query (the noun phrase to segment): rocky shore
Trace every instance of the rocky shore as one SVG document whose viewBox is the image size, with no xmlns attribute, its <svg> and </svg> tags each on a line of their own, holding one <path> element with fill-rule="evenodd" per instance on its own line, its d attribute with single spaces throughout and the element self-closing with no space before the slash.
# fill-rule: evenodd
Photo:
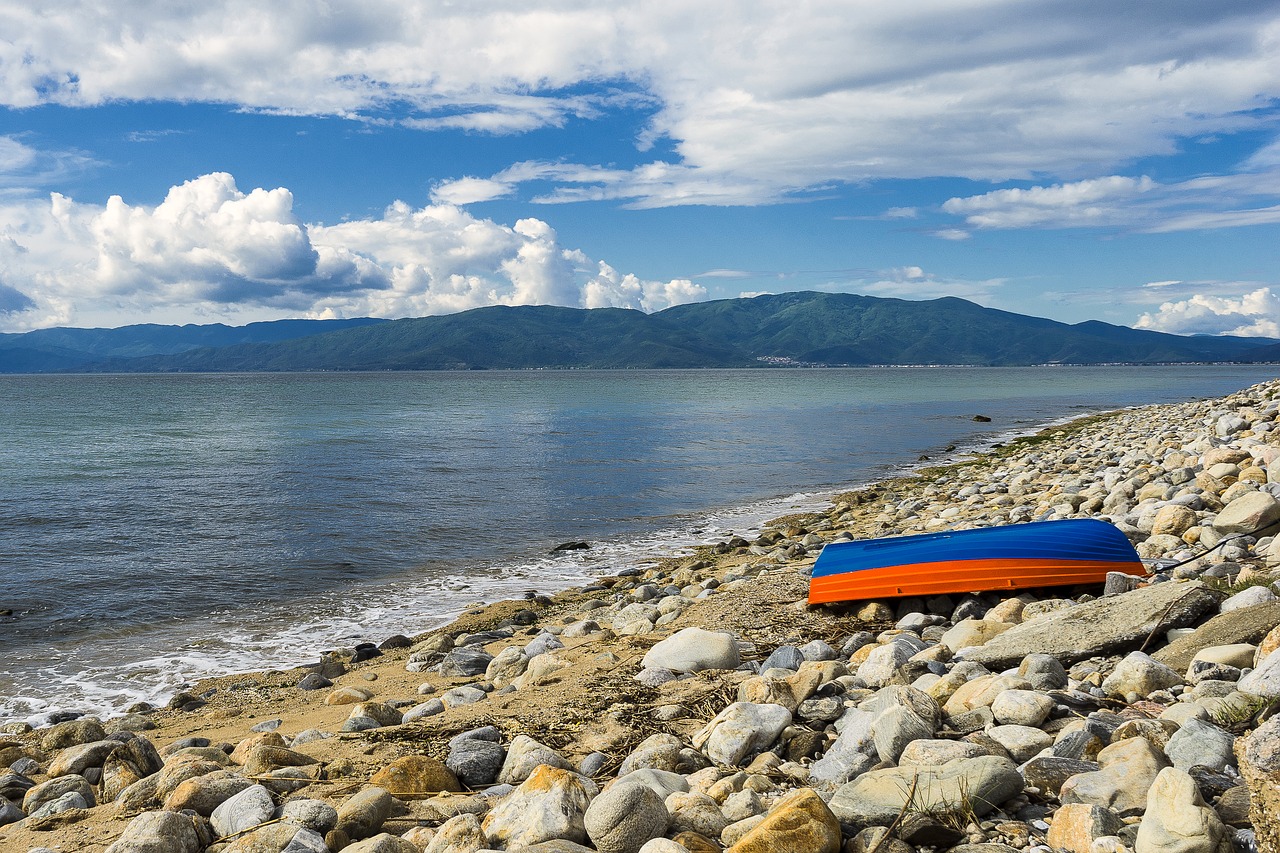
<svg viewBox="0 0 1280 853">
<path fill-rule="evenodd" d="M 1280 851 L 1280 598 L 1280 381 L 1215 400 L 1137 409 L 1084 420 L 1009 443 L 982 457 L 842 495 L 824 512 L 779 519 L 756 541 L 734 539 L 579 589 L 474 607 L 450 625 L 414 638 L 370 635 L 370 642 L 332 652 L 308 669 L 228 677 L 194 685 L 163 708 L 138 707 L 116 720 L 72 719 L 34 732 L 21 723 L 0 727 L 0 848 L 6 851 L 144 853 L 471 853 L 488 850 L 599 853 L 832 853 Z M 821 546 L 831 541 L 1070 517 L 1102 517 L 1119 527 L 1153 565 L 1148 577 L 1111 576 L 1105 588 L 1040 590 L 1013 596 L 978 594 L 808 607 L 807 574 Z"/>
</svg>

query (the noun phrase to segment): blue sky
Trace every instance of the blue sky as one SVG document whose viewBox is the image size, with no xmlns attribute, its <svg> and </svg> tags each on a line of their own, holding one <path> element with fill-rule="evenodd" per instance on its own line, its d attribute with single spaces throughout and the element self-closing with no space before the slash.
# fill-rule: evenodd
<svg viewBox="0 0 1280 853">
<path fill-rule="evenodd" d="M 1182 333 L 1280 334 L 1280 8 L 1273 3 L 926 0 L 919 2 L 537 2 L 255 2 L 48 4 L 0 2 L 0 331 L 149 322 L 246 322 L 283 317 L 418 316 L 502 303 L 657 309 L 693 300 L 808 289 L 921 299 L 958 295 L 986 306 L 1073 322 L 1092 319 Z"/>
</svg>

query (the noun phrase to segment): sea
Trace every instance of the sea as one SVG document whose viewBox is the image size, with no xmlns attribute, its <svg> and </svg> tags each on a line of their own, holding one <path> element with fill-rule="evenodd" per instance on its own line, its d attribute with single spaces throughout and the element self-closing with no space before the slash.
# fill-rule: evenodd
<svg viewBox="0 0 1280 853">
<path fill-rule="evenodd" d="M 822 506 L 837 491 L 984 449 L 1000 441 L 1085 414 L 1131 406 L 1220 396 L 1276 376 L 1275 366 L 927 368 L 0 376 L 0 721 L 44 722 L 72 712 L 111 716 L 138 702 L 159 703 L 203 677 L 303 665 L 330 649 L 430 630 L 478 602 L 558 590 L 733 535 L 752 536 L 771 517 Z M 553 552 L 556 544 L 589 542 L 587 550 Z"/>
</svg>

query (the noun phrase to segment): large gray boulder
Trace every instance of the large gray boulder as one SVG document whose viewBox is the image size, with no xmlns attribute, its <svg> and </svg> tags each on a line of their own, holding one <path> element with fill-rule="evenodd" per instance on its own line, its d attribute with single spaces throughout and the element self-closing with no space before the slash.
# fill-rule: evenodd
<svg viewBox="0 0 1280 853">
<path fill-rule="evenodd" d="M 1199 581 L 1183 583 L 1167 582 L 1100 599 L 1063 610 L 1017 625 L 980 646 L 965 649 L 958 657 L 995 669 L 1013 666 L 1031 654 L 1049 654 L 1064 663 L 1072 663 L 1092 657 L 1128 649 L 1170 629 L 1189 625 L 1218 604 L 1220 597 Z"/>
<path fill-rule="evenodd" d="M 980 818 L 1023 791 L 1023 778 L 1009 759 L 995 756 L 956 760 L 939 767 L 899 767 L 869 771 L 839 788 L 828 805 L 843 825 L 858 828 L 873 825 L 888 826 L 911 802 L 911 808 L 931 815 L 974 815 Z"/>
<path fill-rule="evenodd" d="M 1189 634 L 1177 639 L 1164 648 L 1152 653 L 1153 658 L 1179 672 L 1185 672 L 1192 660 L 1199 651 L 1210 647 L 1243 643 L 1258 644 L 1280 621 L 1280 601 L 1272 601 L 1216 615 Z"/>
</svg>

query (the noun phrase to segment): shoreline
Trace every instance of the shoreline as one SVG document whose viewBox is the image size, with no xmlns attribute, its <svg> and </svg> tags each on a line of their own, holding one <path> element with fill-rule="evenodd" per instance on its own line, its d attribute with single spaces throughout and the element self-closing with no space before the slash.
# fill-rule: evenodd
<svg viewBox="0 0 1280 853">
<path fill-rule="evenodd" d="M 138 709 L 104 728 L 147 738 L 162 751 L 192 736 L 222 747 L 216 770 L 262 782 L 273 799 L 305 798 L 341 807 L 375 788 L 395 795 L 377 828 L 430 851 L 490 849 L 438 843 L 461 826 L 511 850 L 503 798 L 520 796 L 531 777 L 512 773 L 443 797 L 439 772 L 417 792 L 389 784 L 384 771 L 416 757 L 453 769 L 457 735 L 494 726 L 507 758 L 535 741 L 559 785 L 583 785 L 583 806 L 613 779 L 646 768 L 683 777 L 687 788 L 713 800 L 718 819 L 679 818 L 686 801 L 666 796 L 668 853 L 702 850 L 689 832 L 735 853 L 772 849 L 748 844 L 773 816 L 813 792 L 824 805 L 805 800 L 808 827 L 854 844 L 889 824 L 852 806 L 859 779 L 933 764 L 905 758 L 916 741 L 959 762 L 999 761 L 1003 781 L 1019 773 L 1019 789 L 957 827 L 935 815 L 952 832 L 946 845 L 899 839 L 907 850 L 1056 851 L 1060 846 L 1070 810 L 1059 792 L 1074 776 L 1106 772 L 1105 749 L 1143 750 L 1158 773 L 1128 769 L 1111 794 L 1143 804 L 1092 812 L 1118 846 L 1099 849 L 1144 852 L 1141 835 L 1167 824 L 1155 795 L 1160 764 L 1178 769 L 1169 745 L 1192 713 L 1231 734 L 1236 753 L 1244 754 L 1263 709 L 1227 724 L 1215 715 L 1260 670 L 1280 615 L 1274 596 L 1247 606 L 1270 609 L 1246 665 L 1223 664 L 1213 680 L 1230 686 L 1210 696 L 1174 666 L 1177 682 L 1117 692 L 1114 679 L 1138 643 L 1062 661 L 1061 685 L 1051 688 L 1007 673 L 1007 665 L 976 666 L 947 645 L 947 633 L 969 625 L 965 651 L 990 651 L 1004 633 L 1098 603 L 1063 590 L 918 601 L 808 607 L 805 572 L 822 542 L 1083 514 L 1106 516 L 1129 535 L 1144 558 L 1179 555 L 1223 535 L 1215 524 L 1238 499 L 1269 494 L 1280 473 L 1280 379 L 1218 398 L 1081 415 L 1005 440 L 988 451 L 835 493 L 826 507 L 775 518 L 752 543 L 729 538 L 579 588 L 468 607 L 454 620 L 411 638 L 380 637 L 380 655 L 366 646 L 337 650 L 315 666 L 237 674 L 202 681 L 161 709 Z M 178 805 L 167 795 L 81 806 L 0 827 L 0 842 L 100 852 L 125 833 L 135 815 Z M 1196 590 L 1206 604 L 1176 627 L 1195 628 L 1228 595 L 1266 589 L 1276 577 L 1266 539 L 1228 547 L 1160 582 L 1128 592 L 1135 602 L 1168 589 Z M 682 674 L 649 663 L 656 648 L 692 628 L 733 637 L 735 665 Z M 1216 796 L 1169 807 L 1217 809 L 1204 832 L 1220 840 L 1254 830 L 1225 799 L 1251 771 L 1223 757 L 1219 775 L 1235 781 Z M 86 725 L 71 721 L 35 732 L 0 726 L 0 757 L 30 760 L 44 772 L 61 757 L 49 733 Z M 714 727 L 742 705 L 789 708 L 786 725 L 766 739 L 758 719 L 742 752 L 725 745 Z M 994 695 L 968 696 L 978 683 L 1052 699 L 1044 720 L 1008 723 Z M 1056 751 L 1088 722 L 1096 717 L 1111 739 L 1125 723 L 1137 732 L 1070 757 Z M 891 747 L 885 713 L 932 720 L 930 733 Z M 243 770 L 248 753 L 271 746 L 311 761 Z M 360 835 L 340 818 L 320 835 L 334 851 Z M 1168 506 L 1192 513 L 1178 535 L 1164 532 Z M 1079 771 L 1064 778 L 1026 768 L 1040 760 Z M 595 837 L 574 830 L 555 837 L 605 850 Z M 883 678 L 867 666 L 884 656 L 897 662 Z M 1249 784 L 1259 815 L 1265 815 L 1264 786 Z M 259 850 L 232 840 L 200 850 Z M 299 687 L 314 672 L 330 683 L 314 691 Z M 868 735 L 855 747 L 849 733 L 866 723 Z M 90 786 L 105 794 L 106 768 Z M 1163 638 L 1147 651 L 1166 654 Z M 33 772 L 36 786 L 55 777 Z M 1256 585 L 1235 591 L 1243 576 Z M 375 718 L 397 710 L 397 721 Z"/>
<path fill-rule="evenodd" d="M 988 454 L 1006 443 L 1087 418 L 1124 412 L 1133 407 L 1066 415 L 1029 425 L 992 431 L 962 444 L 942 449 L 937 459 L 923 455 L 913 462 L 889 466 L 865 481 L 762 499 L 738 506 L 703 511 L 678 518 L 679 528 L 656 528 L 621 540 L 593 542 L 593 547 L 603 546 L 608 555 L 597 561 L 619 563 L 628 569 L 686 558 L 706 546 L 705 528 L 720 525 L 719 537 L 754 536 L 776 525 L 781 518 L 825 512 L 841 494 L 914 477 L 919 470 L 957 465 Z M 37 727 L 49 726 L 49 718 L 72 713 L 95 715 L 107 721 L 124 715 L 127 706 L 143 701 L 165 703 L 176 693 L 200 682 L 303 666 L 344 639 L 358 639 L 351 634 L 361 623 L 348 619 L 346 627 L 332 619 L 286 626 L 275 633 L 274 639 L 285 644 L 301 631 L 304 637 L 324 632 L 324 640 L 309 639 L 304 645 L 310 650 L 268 660 L 256 651 L 258 643 L 238 647 L 250 661 L 241 667 L 212 657 L 170 689 L 127 688 L 146 678 L 148 660 L 128 660 L 109 670 L 99 668 L 86 683 L 84 673 L 75 673 L 75 681 L 93 685 L 82 693 L 87 699 L 79 703 L 60 703 L 33 696 L 27 701 L 34 710 L 24 715 L 0 716 L 0 724 L 28 722 Z M 556 595 L 575 580 L 586 580 L 598 574 L 596 565 L 562 565 L 555 578 L 486 578 L 492 586 L 537 590 L 539 594 Z M 446 628 L 461 612 L 503 599 L 487 596 L 475 600 L 451 602 L 437 617 L 400 617 L 388 631 L 410 631 L 419 635 Z M 402 589 L 422 585 L 428 582 L 397 580 L 378 584 L 385 591 L 379 600 L 362 605 L 372 611 L 395 608 L 394 596 Z M 531 555 L 502 562 L 526 570 L 553 554 Z M 672 532 L 687 537 L 681 545 L 668 543 Z M 117 683 L 115 694 L 99 685 Z M 802 504 L 782 511 L 783 504 Z M 226 629 L 235 630 L 237 623 L 228 623 Z"/>
</svg>

